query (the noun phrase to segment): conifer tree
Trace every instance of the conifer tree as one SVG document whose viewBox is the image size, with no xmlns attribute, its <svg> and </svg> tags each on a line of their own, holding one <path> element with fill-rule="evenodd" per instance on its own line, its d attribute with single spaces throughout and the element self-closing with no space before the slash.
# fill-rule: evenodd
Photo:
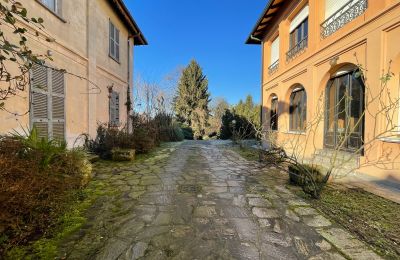
<svg viewBox="0 0 400 260">
<path fill-rule="evenodd" d="M 205 134 L 205 130 L 208 124 L 209 112 L 208 105 L 210 101 L 210 95 L 208 91 L 208 81 L 203 73 L 201 68 L 195 60 L 192 60 L 190 64 L 182 71 L 182 74 L 178 84 L 177 93 L 174 99 L 174 109 L 178 120 L 190 126 L 193 130 L 195 138 L 201 138 Z"/>
</svg>

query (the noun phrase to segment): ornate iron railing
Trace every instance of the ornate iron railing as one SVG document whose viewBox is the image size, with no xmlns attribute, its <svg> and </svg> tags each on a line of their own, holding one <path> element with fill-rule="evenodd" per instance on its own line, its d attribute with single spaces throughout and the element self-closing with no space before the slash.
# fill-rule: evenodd
<svg viewBox="0 0 400 260">
<path fill-rule="evenodd" d="M 268 67 L 268 71 L 270 75 L 274 73 L 274 72 L 278 70 L 279 66 L 279 60 L 276 61 Z"/>
<path fill-rule="evenodd" d="M 293 59 L 294 58 L 304 50 L 307 48 L 308 44 L 308 37 L 305 37 L 300 41 L 292 48 L 286 53 L 286 58 L 287 62 Z"/>
<path fill-rule="evenodd" d="M 345 25 L 359 16 L 364 13 L 368 6 L 368 0 L 362 0 L 354 1 L 356 0 L 351 0 L 342 7 L 342 8 L 325 20 L 321 25 L 321 38 L 323 39 L 329 36 L 334 33 Z"/>
</svg>

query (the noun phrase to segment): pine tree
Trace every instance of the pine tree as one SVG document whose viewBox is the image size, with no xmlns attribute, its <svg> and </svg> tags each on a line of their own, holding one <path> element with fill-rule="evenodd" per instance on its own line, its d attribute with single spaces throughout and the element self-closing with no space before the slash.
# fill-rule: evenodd
<svg viewBox="0 0 400 260">
<path fill-rule="evenodd" d="M 248 95 L 245 100 L 244 103 L 241 99 L 236 106 L 235 105 L 233 110 L 235 114 L 243 117 L 249 121 L 256 125 L 260 125 L 260 113 L 261 109 L 259 105 L 255 104 L 251 95 Z"/>
<path fill-rule="evenodd" d="M 210 101 L 210 95 L 208 91 L 208 81 L 203 73 L 201 68 L 195 60 L 192 60 L 190 64 L 183 70 L 178 86 L 177 93 L 174 99 L 174 110 L 179 121 L 186 124 L 192 128 L 196 138 L 200 138 L 205 134 L 205 130 L 208 124 L 209 112 L 208 105 Z"/>
</svg>

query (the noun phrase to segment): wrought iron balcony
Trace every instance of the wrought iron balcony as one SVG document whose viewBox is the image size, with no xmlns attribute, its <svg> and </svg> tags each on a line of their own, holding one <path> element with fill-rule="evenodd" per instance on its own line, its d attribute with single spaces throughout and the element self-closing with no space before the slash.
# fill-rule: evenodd
<svg viewBox="0 0 400 260">
<path fill-rule="evenodd" d="M 300 41 L 292 48 L 286 53 L 286 61 L 288 62 L 294 58 L 303 51 L 307 48 L 308 44 L 308 37 L 305 37 Z"/>
<path fill-rule="evenodd" d="M 329 36 L 334 33 L 345 25 L 359 16 L 364 13 L 368 6 L 368 0 L 362 0 L 354 1 L 356 0 L 351 0 L 335 13 L 325 20 L 321 25 L 321 38 L 323 39 Z"/>
<path fill-rule="evenodd" d="M 268 67 L 269 76 L 270 75 L 274 73 L 274 72 L 278 70 L 279 66 L 279 60 L 276 61 Z"/>
</svg>

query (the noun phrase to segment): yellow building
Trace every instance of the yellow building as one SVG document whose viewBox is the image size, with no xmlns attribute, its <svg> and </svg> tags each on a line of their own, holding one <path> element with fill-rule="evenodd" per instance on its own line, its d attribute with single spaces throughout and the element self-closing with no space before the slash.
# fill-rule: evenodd
<svg viewBox="0 0 400 260">
<path fill-rule="evenodd" d="M 400 0 L 270 0 L 249 37 L 246 43 L 262 45 L 262 85 L 263 125 L 274 136 L 275 140 L 304 161 L 324 165 L 336 162 L 335 168 L 354 169 L 358 172 L 382 178 L 393 178 L 400 179 L 400 120 L 399 105 L 400 83 Z M 381 77 L 390 71 L 390 80 L 384 81 Z"/>
<path fill-rule="evenodd" d="M 146 40 L 122 0 L 24 0 L 20 2 L 27 8 L 29 17 L 42 17 L 44 21 L 44 33 L 54 38 L 55 42 L 48 42 L 40 37 L 32 36 L 28 38 L 29 47 L 37 54 L 49 54 L 54 61 L 45 62 L 48 67 L 59 69 L 64 69 L 69 73 L 65 74 L 48 68 L 36 66 L 30 73 L 31 83 L 29 89 L 17 95 L 6 100 L 5 106 L 9 112 L 0 111 L 0 134 L 5 134 L 14 129 L 36 126 L 44 137 L 66 139 L 71 146 L 81 133 L 88 133 L 94 137 L 98 122 L 110 122 L 116 126 L 126 122 L 128 113 L 126 105 L 128 94 L 133 85 L 132 75 L 133 71 L 133 48 L 137 45 L 147 45 Z M 32 31 L 31 25 L 25 23 L 23 26 Z M 20 116 L 28 111 L 26 115 Z"/>
</svg>

